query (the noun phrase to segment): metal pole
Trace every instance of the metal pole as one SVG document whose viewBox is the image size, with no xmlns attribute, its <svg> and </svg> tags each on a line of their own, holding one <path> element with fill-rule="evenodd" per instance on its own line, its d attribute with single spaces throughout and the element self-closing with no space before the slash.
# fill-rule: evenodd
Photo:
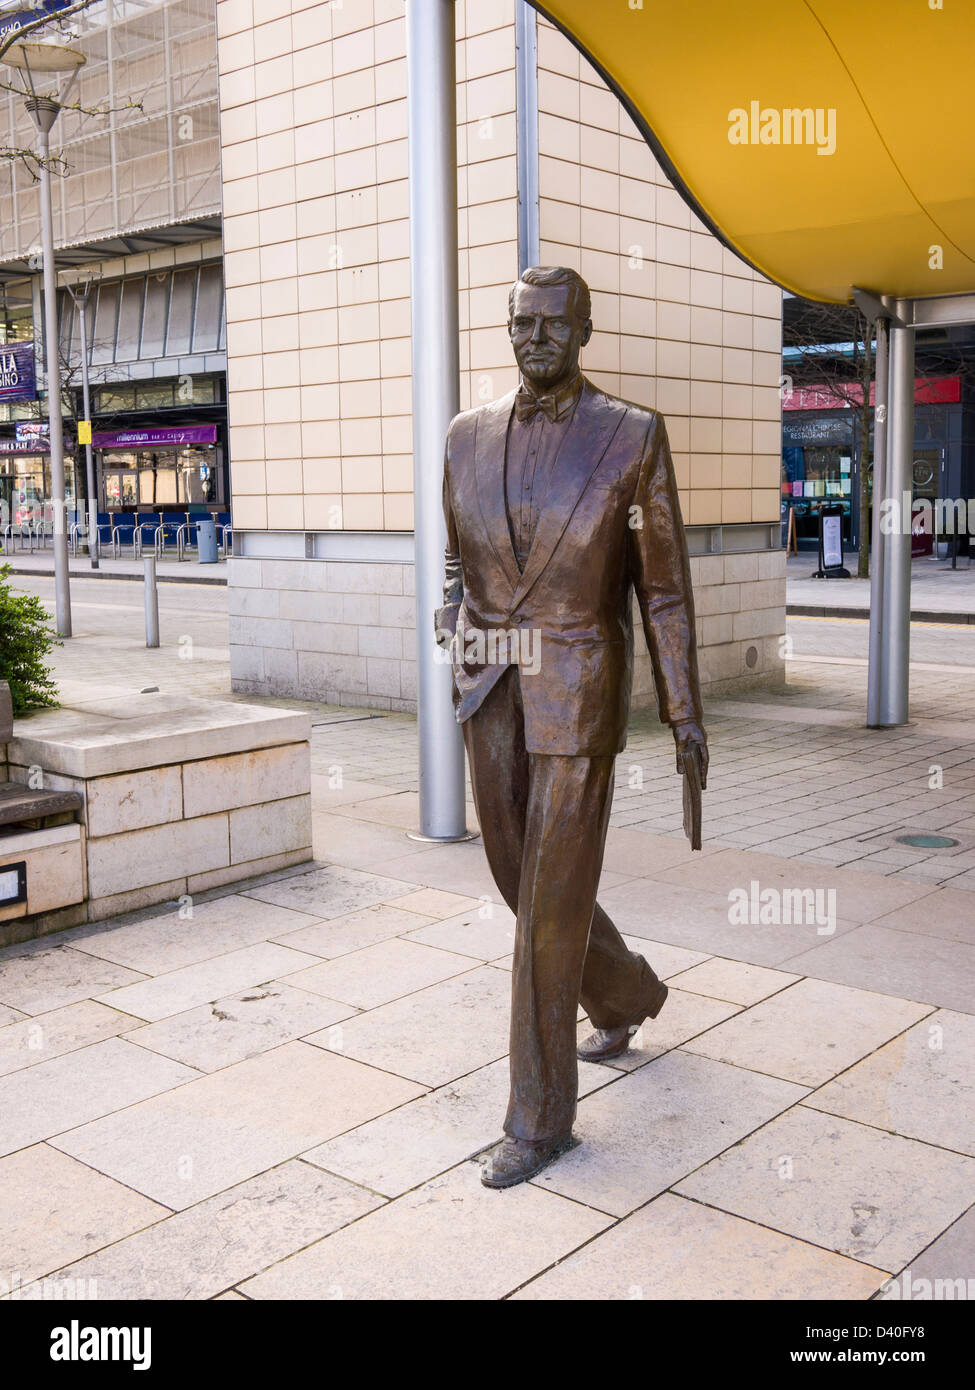
<svg viewBox="0 0 975 1390">
<path fill-rule="evenodd" d="M 45 336 L 45 363 L 47 380 L 55 578 L 56 627 L 59 637 L 70 637 L 72 633 L 69 575 L 61 386 L 58 352 L 57 311 L 53 237 L 53 218 L 50 177 L 47 161 L 49 154 L 49 135 L 60 109 L 57 103 L 48 98 L 33 98 L 27 102 L 27 108 L 38 131 L 40 148 L 39 170 L 44 296 Z"/>
<path fill-rule="evenodd" d="M 896 500 L 900 523 L 886 538 L 882 664 L 882 695 L 879 713 L 881 725 L 895 726 L 907 723 L 909 714 L 910 613 L 911 591 L 911 509 L 913 493 L 914 408 L 914 328 L 894 321 L 890 332 L 889 393 L 888 417 L 889 423 L 887 486 L 889 498 Z M 913 320 L 910 303 L 902 300 L 898 302 L 898 317 L 908 324 Z"/>
<path fill-rule="evenodd" d="M 145 556 L 144 561 L 144 593 L 146 640 L 146 648 L 158 648 L 160 644 L 158 597 L 155 556 Z"/>
<path fill-rule="evenodd" d="M 876 319 L 876 337 L 874 413 L 873 484 L 871 511 L 871 553 L 867 727 L 878 727 L 881 723 L 884 582 L 885 564 L 885 538 L 882 533 L 882 510 L 884 499 L 888 496 L 887 479 L 887 435 L 889 348 L 890 320 L 882 316 Z"/>
<path fill-rule="evenodd" d="M 516 72 L 516 141 L 518 196 L 518 247 L 519 273 L 540 261 L 539 191 L 538 79 L 537 54 L 537 13 L 527 0 L 515 0 Z"/>
<path fill-rule="evenodd" d="M 85 444 L 88 503 L 88 547 L 92 569 L 99 569 L 98 504 L 91 438 Z M 88 346 L 86 314 L 90 290 L 86 285 L 84 296 L 77 298 L 82 344 L 82 385 L 84 418 L 90 430 L 91 421 Z"/>
<path fill-rule="evenodd" d="M 459 356 L 455 37 L 454 0 L 407 0 L 407 54 L 412 321 L 412 406 L 414 465 L 416 601 L 420 838 L 449 842 L 467 838 L 463 740 L 454 716 L 451 694 L 451 672 L 434 640 L 434 613 L 443 602 L 443 559 L 446 537 L 442 506 L 443 449 L 447 426 L 459 409 Z"/>
</svg>

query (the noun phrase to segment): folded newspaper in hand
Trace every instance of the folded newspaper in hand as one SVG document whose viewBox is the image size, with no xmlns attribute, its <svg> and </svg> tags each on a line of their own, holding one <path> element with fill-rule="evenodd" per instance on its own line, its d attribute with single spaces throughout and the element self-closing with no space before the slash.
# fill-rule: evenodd
<svg viewBox="0 0 975 1390">
<path fill-rule="evenodd" d="M 703 782 L 700 749 L 695 745 L 691 745 L 682 753 L 683 777 L 683 827 L 693 850 L 700 850 L 702 846 L 702 792 Z"/>
</svg>

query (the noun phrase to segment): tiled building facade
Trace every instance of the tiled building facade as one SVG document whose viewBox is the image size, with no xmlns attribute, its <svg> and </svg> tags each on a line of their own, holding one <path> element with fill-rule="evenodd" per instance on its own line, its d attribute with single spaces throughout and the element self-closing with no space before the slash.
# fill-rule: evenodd
<svg viewBox="0 0 975 1390">
<path fill-rule="evenodd" d="M 231 564 L 231 651 L 235 688 L 398 710 L 415 705 L 405 5 L 399 0 L 217 0 L 235 560 Z M 678 196 L 616 98 L 564 37 L 540 18 L 529 55 L 532 110 L 520 98 L 514 0 L 458 0 L 457 90 L 462 408 L 496 398 L 517 382 L 505 325 L 508 291 L 519 269 L 519 140 L 523 195 L 526 134 L 529 130 L 540 263 L 574 266 L 592 285 L 595 334 L 583 357 L 583 369 L 600 387 L 665 412 L 692 556 L 703 680 L 710 689 L 781 676 L 785 560 L 779 546 L 781 294 L 719 243 Z M 637 698 L 649 695 L 649 661 L 637 670 Z"/>
</svg>

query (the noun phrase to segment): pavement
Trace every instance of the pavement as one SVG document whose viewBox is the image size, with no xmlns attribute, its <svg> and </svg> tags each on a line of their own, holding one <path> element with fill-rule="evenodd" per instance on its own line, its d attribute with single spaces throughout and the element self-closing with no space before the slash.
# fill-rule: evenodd
<svg viewBox="0 0 975 1390">
<path fill-rule="evenodd" d="M 671 985 L 667 1006 L 613 1065 L 581 1064 L 577 1146 L 531 1182 L 503 1193 L 481 1187 L 477 1156 L 497 1139 L 504 1110 L 512 917 L 497 895 L 479 841 L 440 847 L 406 837 L 417 824 L 415 719 L 313 705 L 314 864 L 0 952 L 0 1274 L 16 1297 L 328 1299 L 869 1299 L 893 1277 L 899 1292 L 918 1279 L 975 1281 L 975 895 L 975 633 L 954 630 L 949 661 L 942 628 L 916 630 L 911 725 L 892 732 L 863 729 L 865 623 L 794 620 L 787 687 L 709 704 L 713 770 L 705 801 L 705 850 L 693 857 L 682 837 L 670 734 L 639 713 L 621 758 L 600 899 L 630 943 Z M 185 588 L 163 616 L 163 647 L 146 653 L 126 584 L 78 583 L 75 638 L 57 653 L 58 674 L 69 684 L 127 683 L 212 693 L 226 679 L 224 590 Z M 958 842 L 912 851 L 896 837 L 914 829 Z"/>
<path fill-rule="evenodd" d="M 157 560 L 157 582 L 227 585 L 227 562 L 225 556 L 214 563 L 201 564 L 190 551 L 185 561 L 161 558 Z M 97 569 L 92 568 L 91 560 L 84 553 L 69 557 L 69 575 L 82 579 L 144 582 L 144 560 L 127 557 L 116 558 L 110 554 L 100 556 Z M 55 572 L 53 555 L 50 550 L 4 552 L 0 546 L 0 563 L 9 563 L 14 574 L 21 576 L 53 577 Z"/>
<path fill-rule="evenodd" d="M 969 625 L 975 622 L 975 571 L 967 556 L 960 557 L 954 570 L 950 561 L 931 556 L 912 560 L 911 589 L 912 620 Z M 870 580 L 856 578 L 857 555 L 847 555 L 847 567 L 852 572 L 849 579 L 813 579 L 818 562 L 815 552 L 802 552 L 787 558 L 787 604 L 789 614 L 808 616 L 868 616 L 870 609 Z"/>
</svg>

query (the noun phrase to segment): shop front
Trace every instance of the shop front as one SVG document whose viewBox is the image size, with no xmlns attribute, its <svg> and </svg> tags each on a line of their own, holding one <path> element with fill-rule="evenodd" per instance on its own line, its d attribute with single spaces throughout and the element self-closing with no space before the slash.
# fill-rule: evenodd
<svg viewBox="0 0 975 1390">
<path fill-rule="evenodd" d="M 38 528 L 42 522 L 47 531 L 53 524 L 54 511 L 51 500 L 52 496 L 49 448 L 45 439 L 39 438 L 30 442 L 20 442 L 16 439 L 0 438 L 0 525 L 23 529 L 28 526 Z M 77 493 L 75 460 L 66 440 L 65 467 L 67 513 L 69 525 L 75 518 Z"/>
<path fill-rule="evenodd" d="M 860 404 L 855 400 L 840 405 L 824 388 L 811 387 L 795 392 L 783 409 L 781 507 L 784 545 L 789 535 L 791 522 L 798 549 L 813 551 L 818 548 L 820 510 L 825 506 L 841 508 L 843 544 L 848 551 L 858 549 L 862 526 L 869 528 L 873 478 L 872 429 L 867 449 L 863 448 Z M 912 528 L 912 554 L 916 557 L 932 553 L 936 541 L 947 541 L 948 537 L 933 535 L 930 524 L 931 508 L 917 505 L 962 494 L 964 424 L 959 377 L 918 378 L 915 388 L 915 442 L 913 464 L 913 504 L 918 516 Z M 860 466 L 867 466 L 867 516 L 860 516 Z"/>
<path fill-rule="evenodd" d="M 94 433 L 92 440 L 98 466 L 100 508 L 112 518 L 120 513 L 181 513 L 202 508 L 215 512 L 229 511 L 223 453 L 216 423 L 207 425 L 152 427 Z"/>
</svg>

